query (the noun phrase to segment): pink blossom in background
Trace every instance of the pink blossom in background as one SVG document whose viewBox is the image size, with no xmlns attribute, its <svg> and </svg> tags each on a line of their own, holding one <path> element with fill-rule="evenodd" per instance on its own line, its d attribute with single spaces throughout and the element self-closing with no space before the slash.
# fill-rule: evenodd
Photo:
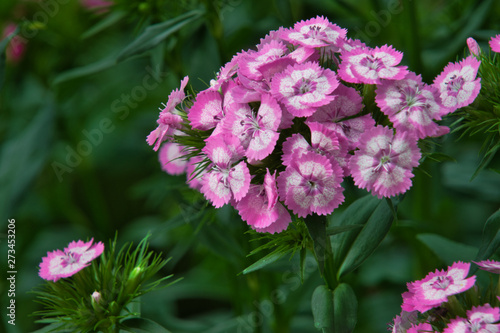
<svg viewBox="0 0 500 333">
<path fill-rule="evenodd" d="M 476 78 L 480 63 L 474 56 L 470 56 L 457 63 L 450 63 L 444 68 L 443 72 L 434 79 L 434 84 L 438 89 L 443 106 L 453 110 L 466 106 L 472 103 L 478 95 L 481 87 L 480 78 Z"/>
<path fill-rule="evenodd" d="M 6 56 L 9 61 L 16 62 L 20 61 L 23 57 L 26 49 L 27 40 L 20 36 L 21 35 L 16 35 L 11 39 L 9 44 L 6 50 Z M 17 25 L 13 23 L 8 23 L 5 27 L 2 33 L 2 39 L 7 37 L 15 31 L 17 27 Z"/>
<path fill-rule="evenodd" d="M 484 260 L 479 262 L 473 262 L 478 265 L 480 269 L 496 274 L 500 274 L 500 262 L 498 261 L 488 260 Z"/>
<path fill-rule="evenodd" d="M 316 63 L 308 62 L 306 63 L 289 66 L 283 72 L 276 74 L 271 83 L 271 91 L 274 97 L 285 105 L 289 113 L 297 117 L 311 116 L 320 106 L 328 104 L 336 97 L 330 94 L 336 89 L 339 84 L 335 72 L 321 67 Z"/>
<path fill-rule="evenodd" d="M 101 13 L 107 11 L 108 7 L 109 7 L 114 4 L 113 3 L 112 1 L 104 0 L 80 0 L 81 5 L 86 8 L 90 10 L 99 10 L 97 11 Z"/>
<path fill-rule="evenodd" d="M 407 73 L 407 66 L 396 66 L 401 62 L 403 54 L 389 46 L 385 45 L 374 49 L 368 48 L 354 48 L 341 54 L 341 61 L 338 73 L 341 78 L 348 82 L 354 83 L 377 84 L 381 83 L 381 79 L 394 80 L 399 80 L 404 78 Z"/>
<path fill-rule="evenodd" d="M 430 86 L 423 83 L 421 77 L 410 71 L 403 80 L 393 81 L 388 80 L 377 86 L 375 101 L 383 113 L 387 115 L 394 126 L 396 130 L 409 132 L 419 139 L 437 136 L 440 134 L 440 127 L 434 120 L 441 120 L 441 115 L 448 113 L 449 110 L 441 106 L 438 90 L 434 86 Z"/>
<path fill-rule="evenodd" d="M 402 310 L 406 311 L 418 311 L 423 313 L 446 302 L 449 296 L 464 292 L 472 287 L 475 283 L 476 276 L 467 278 L 470 266 L 470 263 L 456 262 L 446 270 L 432 272 L 427 275 L 424 279 L 413 282 L 407 284 L 409 291 L 402 294 L 403 298 Z"/>
<path fill-rule="evenodd" d="M 496 333 L 500 332 L 500 325 L 498 322 L 500 319 L 500 309 L 496 307 L 492 308 L 489 304 L 485 304 L 484 306 L 472 307 L 472 309 L 467 311 L 467 318 L 458 318 L 452 319 L 448 326 L 444 329 L 443 333 Z"/>
<path fill-rule="evenodd" d="M 494 37 L 491 38 L 489 42 L 489 45 L 492 51 L 498 53 L 500 52 L 500 34 L 499 34 Z"/>
<path fill-rule="evenodd" d="M 94 239 L 92 239 L 86 243 L 80 240 L 71 242 L 63 251 L 57 250 L 47 253 L 47 256 L 42 258 L 42 263 L 40 263 L 39 276 L 44 279 L 55 282 L 61 278 L 64 278 L 72 276 L 85 267 L 89 265 L 90 262 L 102 254 L 104 247 L 103 243 L 100 242 L 92 245 Z"/>
<path fill-rule="evenodd" d="M 308 152 L 297 158 L 292 160 L 291 164 L 278 176 L 278 192 L 280 197 L 285 203 L 287 207 L 300 217 L 304 217 L 311 214 L 326 215 L 331 213 L 344 201 L 343 189 L 341 185 L 343 172 L 338 164 L 333 165 L 328 158 L 317 153 L 313 152 Z"/>
<path fill-rule="evenodd" d="M 187 75 L 181 82 L 180 89 L 173 90 L 168 97 L 167 105 L 163 104 L 164 108 L 159 110 L 161 110 L 157 121 L 158 127 L 149 134 L 146 141 L 150 146 L 154 144 L 154 151 L 158 150 L 162 142 L 166 140 L 168 136 L 172 134 L 173 130 L 181 128 L 182 118 L 175 109 L 186 97 L 184 91 L 189 79 Z"/>
<path fill-rule="evenodd" d="M 421 154 L 417 145 L 416 139 L 404 132 L 398 132 L 394 135 L 392 130 L 386 127 L 377 126 L 361 135 L 359 142 L 359 148 L 351 158 L 349 165 L 354 182 L 358 187 L 367 189 L 379 198 L 392 196 L 403 193 L 411 187 L 412 169 L 418 165 Z"/>
<path fill-rule="evenodd" d="M 174 142 L 167 142 L 160 147 L 159 154 L 159 159 L 162 170 L 166 172 L 171 175 L 179 175 L 185 173 L 188 161 L 184 158 L 185 152 L 183 151 L 184 147 Z"/>
<path fill-rule="evenodd" d="M 200 156 L 194 156 L 188 160 L 186 167 L 187 178 L 186 182 L 190 188 L 200 191 L 202 186 L 202 180 L 203 176 L 206 172 L 206 169 L 202 169 L 203 158 Z"/>
<path fill-rule="evenodd" d="M 291 221 L 291 217 L 288 211 L 278 200 L 276 181 L 276 171 L 272 176 L 267 169 L 263 185 L 250 185 L 247 195 L 238 202 L 236 207 L 241 217 L 245 221 L 254 229 L 259 232 L 266 232 L 273 233 L 280 232 L 286 229 L 288 225 Z"/>
</svg>

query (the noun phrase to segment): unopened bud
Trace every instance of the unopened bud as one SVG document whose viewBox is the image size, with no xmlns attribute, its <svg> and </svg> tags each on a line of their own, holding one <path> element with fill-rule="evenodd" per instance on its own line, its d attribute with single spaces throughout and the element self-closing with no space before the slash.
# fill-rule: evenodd
<svg viewBox="0 0 500 333">
<path fill-rule="evenodd" d="M 92 295 L 91 296 L 91 302 L 94 304 L 99 304 L 102 296 L 101 295 L 98 291 L 94 291 Z"/>
<path fill-rule="evenodd" d="M 467 43 L 470 53 L 475 56 L 479 56 L 480 52 L 480 48 L 477 42 L 474 38 L 470 37 L 468 38 L 467 39 Z"/>
</svg>

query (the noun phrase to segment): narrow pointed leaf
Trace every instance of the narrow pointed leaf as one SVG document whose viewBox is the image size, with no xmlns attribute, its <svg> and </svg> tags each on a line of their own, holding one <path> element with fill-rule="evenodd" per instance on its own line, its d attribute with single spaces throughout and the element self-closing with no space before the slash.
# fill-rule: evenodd
<svg viewBox="0 0 500 333">
<path fill-rule="evenodd" d="M 125 17 L 126 17 L 127 13 L 124 11 L 112 11 L 111 13 L 101 20 L 96 24 L 82 34 L 81 38 L 86 39 L 95 35 L 102 31 L 118 22 Z"/>
<path fill-rule="evenodd" d="M 52 83 L 53 85 L 57 85 L 67 81 L 82 77 L 93 74 L 98 73 L 115 65 L 116 65 L 116 55 L 112 55 L 105 58 L 90 64 L 84 66 L 71 69 L 62 73 L 55 77 Z"/>
<path fill-rule="evenodd" d="M 347 283 L 342 283 L 335 289 L 333 293 L 334 299 L 334 321 L 335 333 L 352 333 L 356 325 L 357 320 L 357 316 L 358 306 L 357 299 L 355 294 L 351 287 Z"/>
<path fill-rule="evenodd" d="M 329 229 L 344 227 L 355 225 L 364 225 L 377 206 L 380 200 L 370 195 L 366 195 L 350 204 L 341 215 L 333 215 L 331 221 Z M 335 270 L 337 271 L 355 239 L 362 229 L 360 228 L 355 228 L 350 231 L 345 232 L 331 236 L 331 244 L 334 258 L 334 262 L 336 266 Z"/>
<path fill-rule="evenodd" d="M 244 269 L 242 273 L 245 274 L 258 270 L 278 260 L 286 254 L 290 252 L 291 252 L 292 249 L 284 250 L 279 249 L 268 254 L 262 258 L 245 269 Z"/>
<path fill-rule="evenodd" d="M 322 330 L 324 332 L 334 332 L 334 312 L 333 293 L 328 287 L 324 285 L 319 285 L 314 291 L 312 296 L 311 307 L 313 315 L 315 328 Z"/>
<path fill-rule="evenodd" d="M 150 26 L 121 52 L 118 56 L 117 61 L 120 62 L 130 57 L 144 52 L 155 47 L 173 33 L 202 16 L 203 12 L 199 10 L 193 10 L 191 11 L 172 19 L 156 24 Z"/>
<path fill-rule="evenodd" d="M 330 236 L 345 232 L 353 230 L 362 228 L 364 226 L 361 224 L 355 224 L 353 225 L 339 226 L 335 226 L 327 228 L 326 233 Z"/>
</svg>

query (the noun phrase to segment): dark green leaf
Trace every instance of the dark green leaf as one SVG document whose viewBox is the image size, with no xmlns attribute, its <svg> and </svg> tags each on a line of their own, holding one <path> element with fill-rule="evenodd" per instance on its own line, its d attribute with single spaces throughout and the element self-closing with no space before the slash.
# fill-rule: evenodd
<svg viewBox="0 0 500 333">
<path fill-rule="evenodd" d="M 151 320 L 144 318 L 131 318 L 125 320 L 121 323 L 123 330 L 127 332 L 140 333 L 149 333 L 153 332 L 158 333 L 169 333 L 171 332 L 159 324 Z"/>
<path fill-rule="evenodd" d="M 377 206 L 379 202 L 377 198 L 370 195 L 366 195 L 350 204 L 340 216 L 333 215 L 330 225 L 335 228 L 343 226 L 358 225 L 364 225 Z M 362 229 L 356 228 L 354 230 L 335 235 L 331 237 L 332 250 L 334 257 L 334 261 L 338 269 L 343 260 L 356 237 Z"/>
<path fill-rule="evenodd" d="M 357 311 L 358 305 L 356 296 L 354 292 L 350 286 L 346 283 L 342 283 L 335 289 L 333 293 L 334 299 L 334 321 L 335 333 L 348 333 L 353 332 L 357 321 Z"/>
<path fill-rule="evenodd" d="M 326 232 L 328 236 L 334 235 L 345 232 L 361 228 L 364 226 L 360 224 L 354 224 L 356 225 L 337 226 L 335 226 L 327 228 Z"/>
<path fill-rule="evenodd" d="M 345 257 L 342 261 L 340 268 L 337 273 L 337 279 L 355 269 L 372 254 L 385 237 L 391 227 L 394 217 L 392 210 L 386 200 L 378 200 L 376 207 L 372 212 L 363 227 L 350 246 Z"/>
<path fill-rule="evenodd" d="M 245 269 L 244 269 L 242 273 L 245 274 L 258 270 L 278 260 L 286 254 L 290 252 L 291 252 L 292 248 L 284 250 L 280 249 L 279 249 L 270 253 L 251 265 Z"/>
<path fill-rule="evenodd" d="M 500 246 L 500 209 L 493 214 L 489 217 L 484 226 L 482 240 L 480 248 L 474 260 L 478 261 L 484 260 L 489 258 L 497 251 Z"/>
<path fill-rule="evenodd" d="M 432 250 L 446 265 L 450 265 L 454 262 L 459 261 L 471 261 L 474 257 L 478 250 L 474 247 L 459 243 L 448 239 L 439 235 L 433 234 L 420 234 L 415 237 L 419 240 Z"/>
<path fill-rule="evenodd" d="M 203 15 L 203 12 L 199 10 L 193 10 L 170 20 L 156 24 L 150 26 L 121 52 L 118 56 L 117 61 L 120 62 L 130 57 L 144 52 L 153 48 L 179 29 L 197 19 Z"/>
<path fill-rule="evenodd" d="M 53 85 L 57 85 L 64 82 L 92 74 L 100 72 L 113 66 L 116 64 L 116 55 L 112 55 L 98 61 L 85 66 L 74 68 L 67 71 L 63 72 L 55 77 L 52 83 Z"/>
<path fill-rule="evenodd" d="M 111 26 L 119 21 L 127 15 L 128 14 L 124 11 L 112 11 L 111 13 L 101 20 L 95 25 L 83 33 L 81 37 L 82 39 L 86 39 L 93 36 Z"/>
<path fill-rule="evenodd" d="M 317 329 L 321 329 L 325 332 L 334 332 L 334 312 L 333 293 L 328 287 L 324 285 L 319 285 L 314 291 L 312 296 L 311 307 L 313 315 L 314 321 L 314 325 Z"/>
<path fill-rule="evenodd" d="M 40 110 L 27 127 L 19 134 L 3 144 L 0 151 L 0 186 L 0 216 L 7 218 L 11 213 L 15 206 L 28 188 L 30 184 L 42 169 L 50 151 L 49 148 L 52 138 L 54 110 L 53 105 L 47 102 L 47 106 Z"/>
</svg>

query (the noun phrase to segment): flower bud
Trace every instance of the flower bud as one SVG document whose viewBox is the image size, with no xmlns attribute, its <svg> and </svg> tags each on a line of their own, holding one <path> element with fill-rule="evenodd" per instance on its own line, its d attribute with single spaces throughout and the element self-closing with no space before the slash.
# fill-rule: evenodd
<svg viewBox="0 0 500 333">
<path fill-rule="evenodd" d="M 92 303 L 99 304 L 100 301 L 102 296 L 101 295 L 98 291 L 94 291 L 92 295 L 91 294 L 92 301 L 91 299 Z"/>
<path fill-rule="evenodd" d="M 474 38 L 470 37 L 467 40 L 467 44 L 471 55 L 478 56 L 479 56 L 480 52 L 480 48 L 477 42 Z"/>
</svg>

